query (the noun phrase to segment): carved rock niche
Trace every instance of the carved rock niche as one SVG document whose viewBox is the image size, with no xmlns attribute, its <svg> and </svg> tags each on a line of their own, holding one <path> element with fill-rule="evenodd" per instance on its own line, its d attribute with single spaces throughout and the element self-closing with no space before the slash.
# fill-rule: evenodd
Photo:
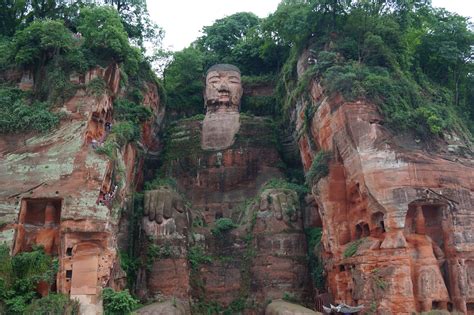
<svg viewBox="0 0 474 315">
<path fill-rule="evenodd" d="M 62 199 L 58 198 L 44 198 L 32 199 L 26 198 L 22 200 L 17 229 L 13 254 L 31 250 L 33 245 L 43 245 L 47 254 L 57 256 L 59 252 L 59 228 L 62 203 Z"/>
</svg>

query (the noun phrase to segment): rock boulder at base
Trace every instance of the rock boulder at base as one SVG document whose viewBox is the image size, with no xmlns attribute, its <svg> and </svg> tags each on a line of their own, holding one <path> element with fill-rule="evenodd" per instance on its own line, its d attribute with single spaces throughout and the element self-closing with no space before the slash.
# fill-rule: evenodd
<svg viewBox="0 0 474 315">
<path fill-rule="evenodd" d="M 265 311 L 265 315 L 314 315 L 323 314 L 309 309 L 299 305 L 286 302 L 282 300 L 274 300 L 267 306 Z"/>
<path fill-rule="evenodd" d="M 189 309 L 189 305 L 183 301 L 177 300 L 166 300 L 168 301 L 154 303 L 141 308 L 135 311 L 134 313 L 142 315 L 187 315 L 191 314 Z"/>
</svg>

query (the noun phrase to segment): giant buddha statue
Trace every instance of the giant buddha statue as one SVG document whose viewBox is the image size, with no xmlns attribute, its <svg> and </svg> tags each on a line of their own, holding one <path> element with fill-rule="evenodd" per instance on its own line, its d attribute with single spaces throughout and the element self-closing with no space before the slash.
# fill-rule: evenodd
<svg viewBox="0 0 474 315">
<path fill-rule="evenodd" d="M 204 120 L 186 119 L 179 121 L 169 129 L 169 137 L 165 145 L 160 174 L 175 179 L 176 185 L 166 184 L 145 192 L 144 213 L 142 229 L 149 243 L 146 247 L 167 249 L 163 255 L 149 264 L 148 270 L 142 270 L 140 278 L 145 289 L 140 295 L 145 297 L 159 295 L 187 300 L 192 299 L 199 300 L 203 293 L 208 300 L 216 301 L 226 308 L 241 292 L 248 291 L 256 302 L 263 304 L 266 300 L 280 298 L 283 294 L 282 287 L 302 297 L 306 296 L 307 270 L 305 259 L 306 253 L 299 200 L 297 193 L 288 188 L 276 187 L 267 190 L 264 184 L 272 179 L 284 177 L 279 167 L 282 163 L 276 146 L 277 138 L 271 118 L 239 114 L 243 90 L 240 71 L 234 65 L 218 64 L 209 68 L 206 74 L 206 86 L 204 92 L 206 114 Z M 195 255 L 198 249 L 210 257 L 226 257 L 226 259 L 217 259 L 191 270 L 188 261 L 189 255 Z M 251 266 L 243 273 L 244 258 L 249 246 L 254 246 L 255 256 Z M 217 233 L 218 227 L 230 220 L 235 228 Z M 252 272 L 253 283 L 251 288 L 244 275 Z M 251 245 L 246 237 L 252 234 L 259 242 Z"/>
<path fill-rule="evenodd" d="M 221 150 L 229 147 L 234 143 L 235 135 L 239 130 L 240 126 L 239 116 L 240 102 L 243 92 L 240 70 L 235 66 L 227 64 L 218 64 L 209 68 L 206 75 L 206 87 L 204 93 L 206 116 L 203 122 L 202 149 L 207 150 Z"/>
</svg>

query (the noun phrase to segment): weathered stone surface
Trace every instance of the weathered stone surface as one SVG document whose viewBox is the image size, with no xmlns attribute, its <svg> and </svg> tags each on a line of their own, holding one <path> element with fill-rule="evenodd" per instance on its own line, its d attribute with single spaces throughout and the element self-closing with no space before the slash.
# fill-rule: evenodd
<svg viewBox="0 0 474 315">
<path fill-rule="evenodd" d="M 167 186 L 163 186 L 155 190 L 146 191 L 144 197 L 144 213 L 150 221 L 154 221 L 159 224 L 174 225 L 165 230 L 157 235 L 168 235 L 172 234 L 176 232 L 183 234 L 183 230 L 187 228 L 188 224 L 187 219 L 187 212 L 182 197 L 173 189 Z"/>
<path fill-rule="evenodd" d="M 260 195 L 255 211 L 257 211 L 255 224 L 252 232 L 255 238 L 255 257 L 252 262 L 252 282 L 256 289 L 254 293 L 257 299 L 262 301 L 270 299 L 282 298 L 286 291 L 299 300 L 303 301 L 308 299 L 310 287 L 306 257 L 307 252 L 305 235 L 303 231 L 302 212 L 296 192 L 289 189 L 278 188 L 280 189 L 266 189 Z"/>
<path fill-rule="evenodd" d="M 189 306 L 189 303 L 177 299 L 167 300 L 168 301 L 154 303 L 146 306 L 134 311 L 134 313 L 142 315 L 189 315 L 191 314 Z"/>
<path fill-rule="evenodd" d="M 142 220 L 142 228 L 147 240 L 141 243 L 147 253 L 147 269 L 141 271 L 138 294 L 142 298 L 153 299 L 158 295 L 166 297 L 188 298 L 190 289 L 189 280 L 189 267 L 187 259 L 188 235 L 190 227 L 190 215 L 181 195 L 170 187 L 165 186 L 145 192 L 144 205 L 144 216 Z"/>
<path fill-rule="evenodd" d="M 281 300 L 274 300 L 267 306 L 265 311 L 265 315 L 314 315 L 321 314 L 323 313 L 316 312 L 302 306 L 291 303 Z"/>
<path fill-rule="evenodd" d="M 186 257 L 184 258 L 160 258 L 154 261 L 147 279 L 148 296 L 152 297 L 159 294 L 159 295 L 167 297 L 188 298 L 190 289 L 189 284 L 189 266 Z"/>
<path fill-rule="evenodd" d="M 228 113 L 224 112 L 225 113 L 208 113 L 203 121 L 202 138 L 202 143 L 201 145 L 204 150 L 220 150 L 228 148 L 234 143 L 235 137 L 240 127 L 240 116 L 238 112 L 232 112 Z"/>
</svg>

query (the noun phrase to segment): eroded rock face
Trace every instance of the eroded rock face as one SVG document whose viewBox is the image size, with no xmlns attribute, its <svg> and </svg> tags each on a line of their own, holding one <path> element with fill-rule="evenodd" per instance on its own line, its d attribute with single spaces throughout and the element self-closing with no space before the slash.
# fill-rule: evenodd
<svg viewBox="0 0 474 315">
<path fill-rule="evenodd" d="M 142 279 L 138 286 L 140 289 L 138 293 L 143 298 L 153 298 L 157 296 L 171 298 L 188 298 L 190 289 L 189 280 L 189 269 L 187 257 L 188 232 L 190 228 L 190 215 L 181 195 L 172 188 L 164 185 L 155 190 L 145 191 L 144 206 L 144 216 L 142 222 L 142 227 L 147 240 L 143 242 L 147 252 L 147 270 L 142 270 Z"/>
<path fill-rule="evenodd" d="M 307 249 L 305 235 L 303 231 L 302 212 L 297 193 L 293 190 L 280 188 L 278 189 L 266 189 L 260 195 L 256 210 L 256 220 L 253 229 L 253 234 L 255 238 L 255 247 L 256 255 L 252 262 L 252 270 L 253 282 L 256 288 L 254 293 L 257 299 L 264 300 L 281 298 L 283 293 L 290 292 L 298 301 L 307 301 L 310 293 L 310 280 L 306 260 Z"/>
<path fill-rule="evenodd" d="M 186 302 L 174 299 L 175 300 L 170 300 L 151 304 L 134 311 L 136 314 L 145 315 L 186 315 L 190 314 L 189 304 Z"/>
<path fill-rule="evenodd" d="M 314 80 L 310 85 L 311 102 L 301 103 L 296 114 L 296 124 L 300 129 L 303 124 L 306 107 L 319 105 L 310 121 L 309 132 L 298 140 L 305 169 L 309 169 L 318 149 L 332 153 L 328 176 L 315 183 L 312 189 L 322 219 L 325 266 L 330 291 L 338 302 L 354 305 L 361 304 L 370 305 L 379 312 L 405 314 L 436 309 L 454 310 L 465 312 L 473 306 L 474 297 L 469 275 L 473 273 L 474 240 L 471 234 L 473 218 L 473 180 L 474 169 L 472 160 L 449 151 L 445 142 L 429 152 L 421 148 L 407 147 L 382 125 L 383 119 L 375 105 L 365 101 L 347 102 L 340 96 L 327 97 L 322 86 Z"/>
<path fill-rule="evenodd" d="M 204 119 L 202 133 L 202 148 L 208 150 L 220 150 L 228 148 L 233 144 L 235 136 L 240 128 L 240 116 L 238 112 L 225 112 L 223 113 L 208 113 Z"/>
<path fill-rule="evenodd" d="M 118 262 L 117 243 L 121 207 L 125 205 L 138 180 L 136 166 L 141 163 L 135 146 L 128 145 L 117 152 L 117 158 L 114 162 L 104 155 L 98 154 L 92 147 L 92 141 L 103 141 L 107 135 L 106 123 L 112 122 L 113 100 L 119 93 L 120 70 L 116 64 L 105 68 L 91 69 L 85 76 L 71 78 L 71 83 L 86 83 L 99 75 L 107 84 L 107 92 L 97 97 L 88 95 L 84 88 L 79 88 L 75 96 L 68 100 L 60 110 L 66 114 L 58 129 L 42 135 L 29 134 L 1 136 L 0 141 L 0 216 L 3 223 L 0 228 L 0 243 L 5 243 L 12 248 L 12 254 L 29 250 L 32 245 L 44 245 L 46 251 L 59 259 L 59 270 L 55 286 L 59 292 L 68 294 L 81 301 L 81 314 L 99 314 L 103 311 L 99 295 L 103 287 L 111 286 L 117 289 L 123 288 L 123 273 Z M 155 120 L 162 111 L 156 89 L 148 88 L 147 106 L 153 109 Z M 155 121 L 151 120 L 145 124 L 154 125 Z"/>
</svg>

